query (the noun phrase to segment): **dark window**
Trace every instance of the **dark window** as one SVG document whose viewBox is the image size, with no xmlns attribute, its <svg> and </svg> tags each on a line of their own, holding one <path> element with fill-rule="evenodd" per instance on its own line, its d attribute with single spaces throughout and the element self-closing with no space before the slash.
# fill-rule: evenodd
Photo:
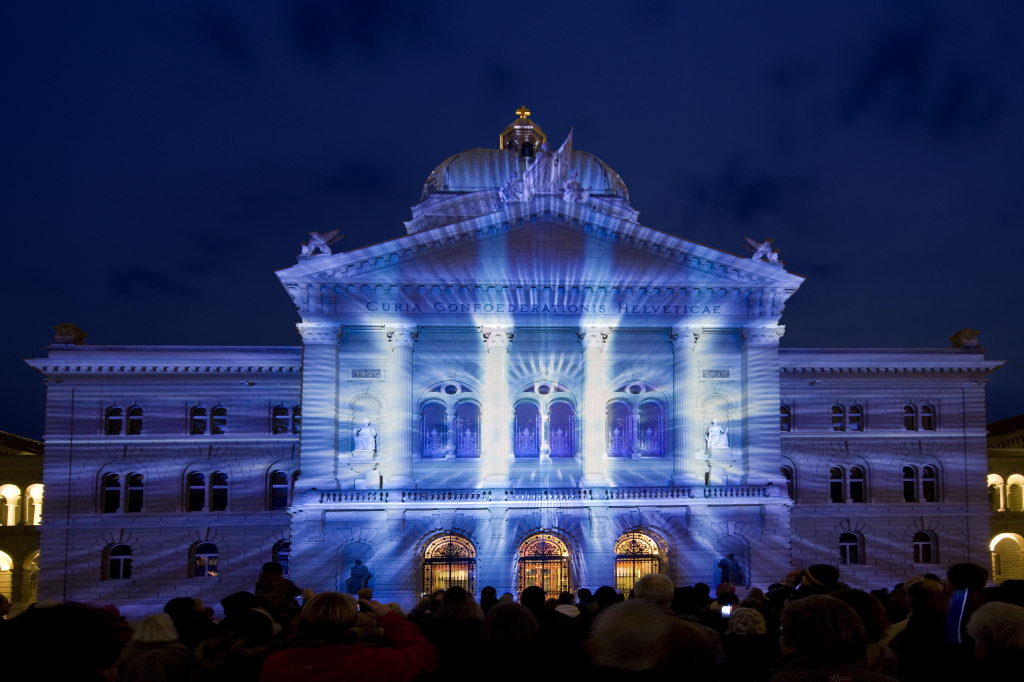
<svg viewBox="0 0 1024 682">
<path fill-rule="evenodd" d="M 272 434 L 284 434 L 289 433 L 290 429 L 289 418 L 289 411 L 287 407 L 281 406 L 273 408 L 272 423 Z"/>
<path fill-rule="evenodd" d="M 791 411 L 789 406 L 782 404 L 784 405 L 780 405 L 780 431 L 785 432 L 791 431 Z"/>
<path fill-rule="evenodd" d="M 841 534 L 839 541 L 840 564 L 861 564 L 860 538 L 857 534 L 850 532 L 846 532 Z"/>
<path fill-rule="evenodd" d="M 104 476 L 103 483 L 103 513 L 112 513 L 116 512 L 120 509 L 121 495 L 121 486 L 120 475 L 111 473 Z"/>
<path fill-rule="evenodd" d="M 204 474 L 197 472 L 189 474 L 188 481 L 188 511 L 204 511 L 206 500 L 206 482 Z"/>
<path fill-rule="evenodd" d="M 514 457 L 529 458 L 539 457 L 540 449 L 540 437 L 541 419 L 538 405 L 527 402 L 516 405 L 514 411 Z"/>
<path fill-rule="evenodd" d="M 206 434 L 207 430 L 208 416 L 208 410 L 204 407 L 198 406 L 191 409 L 191 418 L 190 433 L 193 435 L 201 435 Z"/>
<path fill-rule="evenodd" d="M 831 409 L 831 425 L 833 431 L 844 431 L 846 426 L 845 423 L 845 408 L 841 405 L 834 405 Z"/>
<path fill-rule="evenodd" d="M 903 409 L 904 428 L 908 431 L 917 431 L 917 410 L 915 406 L 911 405 L 906 405 Z"/>
<path fill-rule="evenodd" d="M 913 536 L 913 541 L 914 563 L 929 564 L 935 563 L 934 548 L 933 538 L 928 532 L 920 531 Z"/>
<path fill-rule="evenodd" d="M 421 412 L 421 453 L 422 457 L 441 458 L 446 456 L 447 445 L 446 432 L 447 415 L 445 405 L 435 402 L 430 402 L 423 406 Z"/>
<path fill-rule="evenodd" d="M 107 435 L 118 435 L 122 433 L 124 421 L 124 416 L 123 409 L 119 407 L 111 407 L 107 409 L 106 418 L 106 424 L 105 431 Z"/>
<path fill-rule="evenodd" d="M 218 550 L 217 545 L 207 542 L 196 545 L 193 552 L 192 577 L 216 577 L 218 574 Z"/>
<path fill-rule="evenodd" d="M 862 420 L 863 412 L 861 407 L 857 405 L 851 405 L 848 410 L 848 415 L 847 426 L 849 431 L 861 431 L 863 425 Z"/>
<path fill-rule="evenodd" d="M 226 473 L 216 472 L 211 477 L 211 511 L 223 511 L 227 509 L 228 501 L 228 477 Z"/>
<path fill-rule="evenodd" d="M 290 482 L 287 473 L 283 471 L 273 471 L 270 477 L 270 510 L 286 510 L 289 504 Z"/>
<path fill-rule="evenodd" d="M 934 407 L 927 405 L 921 407 L 921 430 L 932 431 L 936 430 L 936 426 L 935 411 Z"/>
<path fill-rule="evenodd" d="M 854 466 L 850 468 L 848 485 L 849 487 L 850 501 L 856 503 L 863 503 L 866 501 L 865 490 L 865 478 L 863 468 Z"/>
<path fill-rule="evenodd" d="M 135 406 L 129 409 L 128 414 L 128 424 L 127 435 L 139 435 L 142 433 L 143 417 L 143 408 Z"/>
<path fill-rule="evenodd" d="M 291 431 L 293 434 L 297 434 L 301 433 L 302 410 L 301 406 L 297 406 L 292 409 L 292 420 Z"/>
<path fill-rule="evenodd" d="M 839 467 L 832 467 L 830 470 L 830 479 L 829 490 L 831 502 L 836 503 L 843 503 L 846 501 L 845 490 L 845 482 L 844 471 Z"/>
<path fill-rule="evenodd" d="M 922 499 L 926 502 L 937 502 L 937 481 L 936 470 L 930 466 L 925 466 L 922 470 Z"/>
<path fill-rule="evenodd" d="M 912 467 L 908 466 L 902 468 L 903 482 L 903 494 L 905 502 L 917 502 L 917 471 Z"/>
<path fill-rule="evenodd" d="M 480 456 L 480 409 L 477 404 L 470 402 L 464 402 L 457 405 L 455 409 L 456 416 L 455 421 L 455 451 L 457 457 L 470 457 L 474 458 Z"/>
<path fill-rule="evenodd" d="M 561 400 L 551 403 L 549 408 L 548 431 L 550 455 L 553 458 L 573 458 L 576 453 L 576 418 L 574 406 Z M 661 428 L 660 407 L 656 404 L 651 403 L 641 406 L 641 423 L 644 424 L 644 418 L 649 421 L 642 427 L 646 432 L 646 439 L 641 439 L 641 451 L 645 454 L 656 456 L 661 454 Z"/>
<path fill-rule="evenodd" d="M 213 409 L 212 413 L 210 433 L 213 435 L 218 435 L 227 433 L 227 409 L 221 406 Z"/>
<path fill-rule="evenodd" d="M 127 500 L 127 512 L 132 513 L 141 512 L 143 504 L 144 486 L 144 479 L 142 474 L 135 473 L 128 476 Z"/>
<path fill-rule="evenodd" d="M 793 470 L 787 466 L 780 467 L 780 472 L 786 481 L 787 493 L 790 499 L 795 500 L 795 484 Z"/>
<path fill-rule="evenodd" d="M 291 543 L 287 539 L 276 542 L 273 548 L 271 560 L 281 564 L 284 569 L 284 575 L 289 575 L 290 569 Z"/>
<path fill-rule="evenodd" d="M 111 547 L 108 553 L 108 562 L 107 579 L 115 580 L 131 578 L 132 572 L 132 550 L 128 545 L 118 544 Z"/>
</svg>

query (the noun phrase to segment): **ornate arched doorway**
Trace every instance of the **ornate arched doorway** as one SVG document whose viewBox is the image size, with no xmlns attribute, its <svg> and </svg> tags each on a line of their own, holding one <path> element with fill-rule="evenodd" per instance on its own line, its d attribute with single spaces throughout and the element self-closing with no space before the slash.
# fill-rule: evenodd
<svg viewBox="0 0 1024 682">
<path fill-rule="evenodd" d="M 476 563 L 474 546 L 469 540 L 461 536 L 449 533 L 436 538 L 427 545 L 424 551 L 424 575 L 423 584 L 425 593 L 430 593 L 436 590 L 457 586 L 463 587 L 472 595 L 475 591 Z"/>
<path fill-rule="evenodd" d="M 570 590 L 569 560 L 569 551 L 567 546 L 560 538 L 548 533 L 539 533 L 526 538 L 520 546 L 518 561 L 518 585 L 520 592 L 527 587 L 535 585 L 542 587 L 548 597 L 556 597 L 562 592 Z"/>
<path fill-rule="evenodd" d="M 658 544 L 651 536 L 640 532 L 632 532 L 621 535 L 615 545 L 616 561 L 616 589 L 620 592 L 627 592 L 632 589 L 635 582 L 644 575 L 661 572 L 662 558 Z"/>
</svg>

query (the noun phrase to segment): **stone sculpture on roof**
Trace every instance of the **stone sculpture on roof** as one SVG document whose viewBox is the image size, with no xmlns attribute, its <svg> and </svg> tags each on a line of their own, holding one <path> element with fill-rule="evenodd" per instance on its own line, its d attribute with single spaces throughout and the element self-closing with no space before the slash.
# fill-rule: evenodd
<svg viewBox="0 0 1024 682">
<path fill-rule="evenodd" d="M 759 242 L 748 237 L 744 237 L 747 242 L 746 248 L 753 253 L 750 259 L 757 260 L 766 260 L 773 263 L 779 263 L 779 250 L 770 248 L 773 242 L 772 238 L 766 238 L 764 242 Z"/>
<path fill-rule="evenodd" d="M 557 151 L 552 152 L 547 142 L 542 143 L 541 149 L 532 165 L 524 174 L 523 179 L 530 194 L 547 193 L 561 194 L 563 190 L 562 179 L 570 165 L 572 153 L 572 140 L 573 134 L 571 130 L 569 135 Z"/>
<path fill-rule="evenodd" d="M 569 173 L 569 177 L 563 184 L 563 200 L 574 203 L 580 203 L 585 201 L 589 198 L 590 188 L 584 189 L 578 180 L 578 171 L 574 169 Z"/>
<path fill-rule="evenodd" d="M 324 233 L 320 233 L 315 231 L 309 232 L 310 238 L 308 242 L 302 244 L 300 255 L 315 255 L 316 250 L 325 255 L 332 255 L 329 245 L 343 238 L 343 235 L 339 235 L 340 230 L 336 229 Z"/>
<path fill-rule="evenodd" d="M 519 175 L 517 171 L 512 171 L 509 175 L 509 181 L 499 189 L 499 195 L 501 199 L 504 203 L 516 203 L 529 201 L 532 197 L 532 193 L 529 192 L 524 181 L 519 179 Z"/>
</svg>

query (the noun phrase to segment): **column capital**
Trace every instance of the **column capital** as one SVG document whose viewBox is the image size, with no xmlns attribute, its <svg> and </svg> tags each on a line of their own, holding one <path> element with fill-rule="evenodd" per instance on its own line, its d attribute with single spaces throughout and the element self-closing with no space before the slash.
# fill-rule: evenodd
<svg viewBox="0 0 1024 682">
<path fill-rule="evenodd" d="M 785 326 L 779 326 L 763 328 L 745 328 L 741 329 L 740 338 L 740 347 L 777 347 L 781 338 L 784 334 L 785 330 Z"/>
<path fill-rule="evenodd" d="M 507 352 L 514 336 L 511 327 L 488 327 L 482 326 L 478 328 L 482 335 L 485 346 L 489 352 L 495 348 L 503 349 Z"/>
<path fill-rule="evenodd" d="M 418 334 L 417 326 L 410 327 L 386 327 L 385 332 L 392 348 L 403 347 L 413 348 Z"/>
<path fill-rule="evenodd" d="M 670 339 L 674 350 L 693 350 L 698 342 L 701 332 L 701 328 L 679 327 L 673 327 L 669 332 Z"/>
<path fill-rule="evenodd" d="M 296 327 L 303 340 L 304 344 L 309 345 L 333 345 L 338 343 L 342 336 L 342 324 L 332 322 L 326 323 L 314 322 L 312 323 L 298 323 Z"/>
<path fill-rule="evenodd" d="M 611 332 L 611 328 L 607 326 L 599 327 L 595 325 L 590 327 L 582 327 L 578 328 L 577 333 L 581 344 L 584 349 L 595 347 L 603 349 Z"/>
</svg>

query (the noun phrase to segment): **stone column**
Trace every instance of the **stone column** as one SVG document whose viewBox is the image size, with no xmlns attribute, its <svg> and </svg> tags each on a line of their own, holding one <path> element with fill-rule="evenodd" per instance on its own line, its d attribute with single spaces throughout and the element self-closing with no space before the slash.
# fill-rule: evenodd
<svg viewBox="0 0 1024 682">
<path fill-rule="evenodd" d="M 300 460 L 301 474 L 295 489 L 307 489 L 337 490 L 336 464 L 338 441 L 337 395 L 339 348 L 341 341 L 341 325 L 337 323 L 301 323 L 296 326 L 303 340 L 302 389 L 303 426 L 300 437 Z"/>
<path fill-rule="evenodd" d="M 697 430 L 692 419 L 697 407 L 693 404 L 694 396 L 693 355 L 700 332 L 691 328 L 679 327 L 670 332 L 673 350 L 673 402 L 671 416 L 673 467 L 672 484 L 677 485 L 703 485 L 703 476 L 695 453 L 699 449 L 693 438 Z"/>
<path fill-rule="evenodd" d="M 391 417 L 388 422 L 392 431 L 391 438 L 391 462 L 383 487 L 391 489 L 414 488 L 413 465 L 414 431 L 416 411 L 413 402 L 413 348 L 416 336 L 416 327 L 400 327 L 385 329 L 393 352 L 391 392 Z"/>
<path fill-rule="evenodd" d="M 779 424 L 780 385 L 778 359 L 778 345 L 785 328 L 781 326 L 759 328 L 745 328 L 741 330 L 741 343 L 744 379 L 743 390 L 744 439 L 746 483 L 756 485 L 772 482 L 782 483 L 780 470 L 781 462 L 781 441 Z"/>
<path fill-rule="evenodd" d="M 495 327 L 480 327 L 487 353 L 485 396 L 482 430 L 486 432 L 486 451 L 482 454 L 485 458 L 485 484 L 489 487 L 504 487 L 510 485 L 509 462 L 512 455 L 511 424 L 513 414 L 510 402 L 508 382 L 508 354 L 513 335 L 511 328 Z"/>
<path fill-rule="evenodd" d="M 999 512 L 1007 511 L 1007 485 L 1004 483 L 996 486 L 999 494 Z"/>
<path fill-rule="evenodd" d="M 539 450 L 541 459 L 550 459 L 550 435 L 549 430 L 551 404 L 549 403 L 539 405 L 540 426 L 539 439 Z"/>
<path fill-rule="evenodd" d="M 581 486 L 605 486 L 609 484 L 604 469 L 606 444 L 605 439 L 605 412 L 604 397 L 605 371 L 603 351 L 610 332 L 610 327 L 579 328 L 578 334 L 583 350 L 583 390 L 581 415 L 583 420 L 582 469 Z"/>
<path fill-rule="evenodd" d="M 447 435 L 445 449 L 447 459 L 455 458 L 458 444 L 459 437 L 458 428 L 456 420 L 456 412 L 454 407 L 449 405 L 446 410 L 446 415 Z"/>
</svg>

